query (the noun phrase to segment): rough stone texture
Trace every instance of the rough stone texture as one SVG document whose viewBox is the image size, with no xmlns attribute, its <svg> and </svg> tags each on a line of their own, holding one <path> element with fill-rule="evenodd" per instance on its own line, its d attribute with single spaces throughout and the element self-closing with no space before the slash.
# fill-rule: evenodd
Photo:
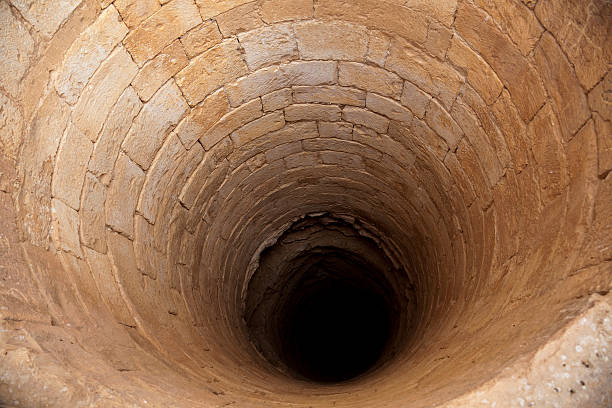
<svg viewBox="0 0 612 408">
<path fill-rule="evenodd" d="M 173 0 L 165 5 L 155 13 L 148 18 L 125 38 L 124 44 L 126 48 L 138 65 L 142 64 L 156 55 L 164 48 L 186 32 L 202 22 L 200 15 L 197 8 L 193 2 L 189 0 Z"/>
<path fill-rule="evenodd" d="M 10 407 L 191 407 L 195 406 L 290 407 L 597 407 L 610 405 L 610 288 L 612 280 L 612 175 L 610 43 L 611 9 L 609 1 L 531 0 L 460 1 L 388 0 L 57 0 L 11 0 L 0 3 L 0 334 L 0 405 Z M 368 289 L 388 280 L 385 299 L 395 303 L 392 335 L 375 368 L 347 382 L 323 384 L 296 378 L 289 360 L 273 356 L 289 335 L 265 303 L 281 298 L 296 304 L 292 286 L 304 270 L 330 262 L 329 253 L 341 249 L 342 262 L 365 258 L 377 271 Z M 347 350 L 376 330 L 346 341 Z M 286 283 L 273 281 L 278 274 L 288 275 Z M 244 325 L 255 314 L 259 326 Z"/>
<path fill-rule="evenodd" d="M 239 43 L 235 40 L 227 40 L 191 60 L 190 64 L 177 74 L 177 82 L 189 104 L 193 106 L 198 103 L 211 93 L 226 83 L 234 80 L 247 73 L 247 69 L 239 51 Z"/>
</svg>

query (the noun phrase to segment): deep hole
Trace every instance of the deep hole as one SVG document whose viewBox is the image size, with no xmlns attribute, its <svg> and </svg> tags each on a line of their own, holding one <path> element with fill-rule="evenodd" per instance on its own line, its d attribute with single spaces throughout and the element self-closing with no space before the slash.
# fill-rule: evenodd
<svg viewBox="0 0 612 408">
<path fill-rule="evenodd" d="M 399 340 L 402 322 L 407 320 L 408 298 L 397 295 L 407 290 L 397 290 L 408 282 L 401 270 L 394 269 L 391 262 L 375 243 L 357 232 L 353 225 L 329 218 L 316 218 L 294 225 L 278 242 L 263 253 L 259 267 L 249 282 L 246 302 L 245 319 L 253 345 L 273 364 L 296 377 L 311 381 L 329 383 L 346 381 L 373 370 L 388 359 Z"/>
</svg>

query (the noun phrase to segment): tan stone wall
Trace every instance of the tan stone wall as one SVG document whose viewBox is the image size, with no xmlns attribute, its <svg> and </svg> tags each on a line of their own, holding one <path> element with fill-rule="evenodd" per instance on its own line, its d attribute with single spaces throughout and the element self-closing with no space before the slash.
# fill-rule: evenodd
<svg viewBox="0 0 612 408">
<path fill-rule="evenodd" d="M 611 119 L 612 7 L 608 1 L 527 0 L 409 0 L 169 0 L 1 0 L 0 5 L 0 253 L 0 406 L 225 406 L 256 407 L 605 406 L 610 403 L 610 295 L 604 296 L 612 285 L 612 154 Z M 416 337 L 386 366 L 351 383 L 327 387 L 300 382 L 280 374 L 252 350 L 241 317 L 245 286 L 259 253 L 296 219 L 319 211 L 358 218 L 370 224 L 411 277 L 417 291 Z"/>
</svg>

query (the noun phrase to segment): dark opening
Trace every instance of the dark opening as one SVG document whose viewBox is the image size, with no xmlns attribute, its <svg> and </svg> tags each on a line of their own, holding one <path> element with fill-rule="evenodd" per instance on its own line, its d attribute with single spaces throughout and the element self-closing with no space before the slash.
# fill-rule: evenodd
<svg viewBox="0 0 612 408">
<path fill-rule="evenodd" d="M 256 348 L 273 364 L 297 378 L 326 383 L 346 381 L 372 370 L 392 355 L 408 307 L 407 291 L 399 288 L 409 285 L 404 273 L 397 270 L 375 242 L 357 231 L 355 225 L 329 217 L 315 217 L 298 223 L 288 230 L 278 242 L 262 253 L 259 267 L 249 282 L 245 307 L 245 319 L 251 340 Z"/>
</svg>

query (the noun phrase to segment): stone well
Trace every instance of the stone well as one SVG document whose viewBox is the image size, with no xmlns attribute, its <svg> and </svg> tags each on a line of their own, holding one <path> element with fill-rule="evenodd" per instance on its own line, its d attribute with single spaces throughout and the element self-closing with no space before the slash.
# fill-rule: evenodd
<svg viewBox="0 0 612 408">
<path fill-rule="evenodd" d="M 0 0 L 0 407 L 272 407 L 311 408 L 612 407 L 612 219 L 612 2 L 601 0 Z"/>
</svg>

